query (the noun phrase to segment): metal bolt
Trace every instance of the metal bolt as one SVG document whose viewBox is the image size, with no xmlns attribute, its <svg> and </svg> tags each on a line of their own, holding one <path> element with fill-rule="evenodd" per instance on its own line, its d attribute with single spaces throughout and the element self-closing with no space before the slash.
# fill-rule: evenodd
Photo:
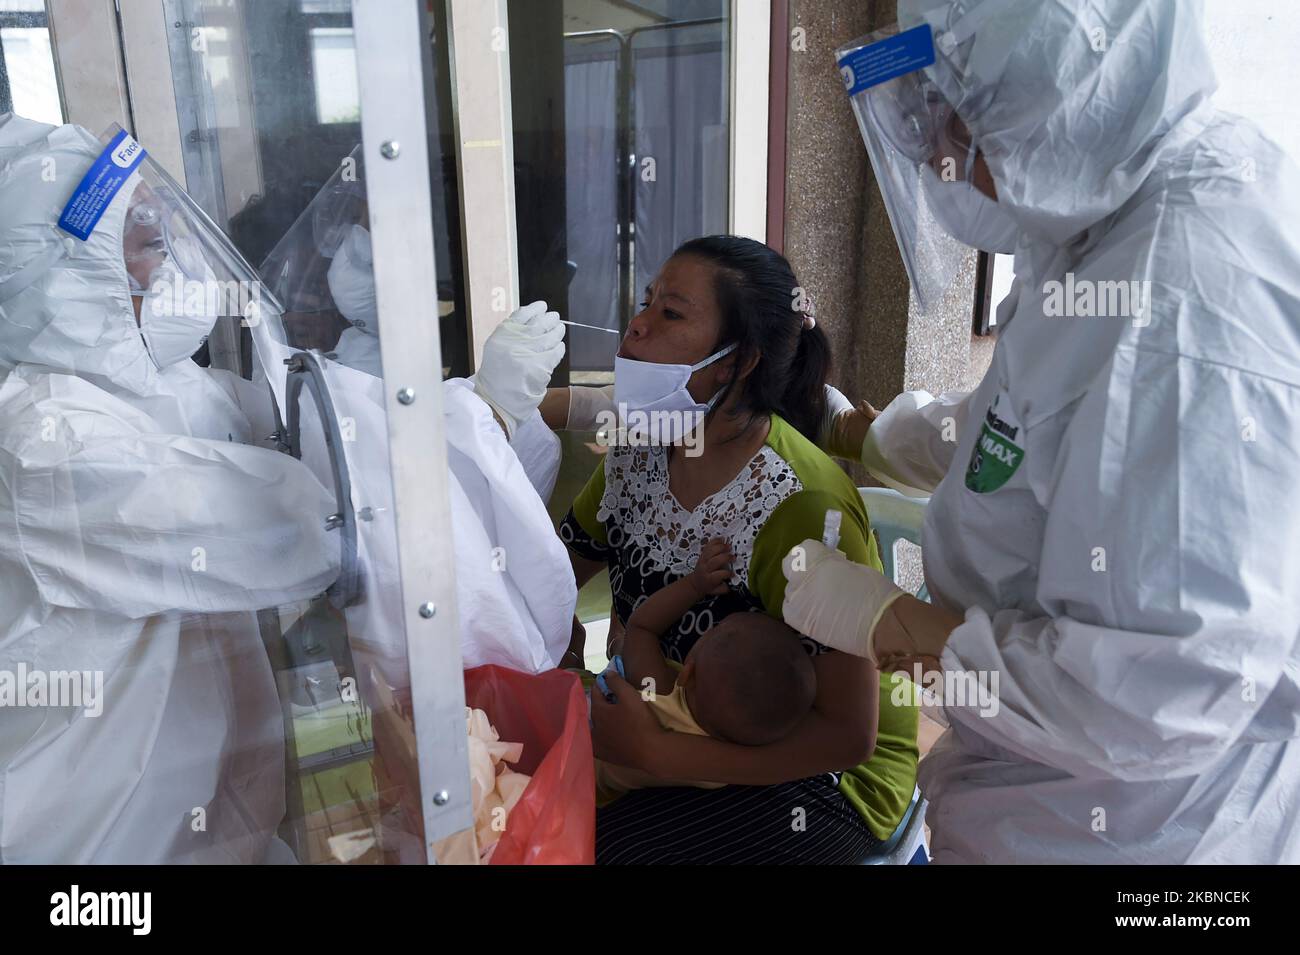
<svg viewBox="0 0 1300 955">
<path fill-rule="evenodd" d="M 421 604 L 418 610 L 421 617 L 427 619 L 432 618 L 436 612 L 436 605 L 432 602 L 426 602 Z"/>
<path fill-rule="evenodd" d="M 345 522 L 342 515 L 337 513 L 328 516 L 325 520 L 325 529 L 328 531 L 336 529 L 343 526 Z"/>
<path fill-rule="evenodd" d="M 380 148 L 381 155 L 386 159 L 393 160 L 399 156 L 401 148 L 400 143 L 396 140 L 384 141 Z"/>
<path fill-rule="evenodd" d="M 397 393 L 397 398 L 400 403 L 404 405 L 409 405 L 413 403 L 415 399 L 415 391 L 411 388 L 402 388 Z"/>
<path fill-rule="evenodd" d="M 445 790 L 440 790 L 434 795 L 433 800 L 434 804 L 438 806 L 446 805 L 450 799 L 449 793 Z"/>
</svg>

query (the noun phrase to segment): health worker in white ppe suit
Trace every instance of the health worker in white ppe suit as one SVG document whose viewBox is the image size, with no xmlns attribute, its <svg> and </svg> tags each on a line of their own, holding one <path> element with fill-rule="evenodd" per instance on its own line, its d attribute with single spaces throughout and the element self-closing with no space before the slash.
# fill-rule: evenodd
<svg viewBox="0 0 1300 955">
<path fill-rule="evenodd" d="M 991 366 L 976 392 L 966 395 L 901 394 L 867 429 L 861 459 L 880 479 L 931 494 L 922 539 L 925 577 L 934 607 L 902 593 L 880 575 L 808 540 L 788 556 L 785 620 L 820 641 L 910 671 L 916 662 L 945 675 L 996 675 L 997 708 L 943 701 L 949 729 L 919 766 L 935 861 L 976 863 L 1300 863 L 1300 547 L 1300 171 L 1249 121 L 1217 111 L 1210 98 L 1215 85 L 1195 3 L 1160 0 L 900 0 L 898 34 L 871 36 L 842 51 L 840 64 L 904 258 L 922 298 L 945 266 L 925 251 L 925 212 L 970 246 L 1015 254 L 1016 286 L 998 314 L 999 335 Z M 902 64 L 911 72 L 882 73 L 880 63 Z"/>
<path fill-rule="evenodd" d="M 378 314 L 369 231 L 363 226 L 355 223 L 349 230 L 333 256 L 327 275 L 329 290 L 340 312 L 349 321 L 349 327 L 343 330 L 334 349 L 337 360 L 348 366 L 378 377 L 382 376 L 378 335 Z"/>
<path fill-rule="evenodd" d="M 11 690 L 0 709 L 0 861 L 7 863 L 255 862 L 264 859 L 285 811 L 282 710 L 254 611 L 320 595 L 338 575 L 339 549 L 324 527 L 334 499 L 298 460 L 252 443 L 267 432 L 268 393 L 229 373 L 200 367 L 190 359 L 218 319 L 202 284 L 255 278 L 236 252 L 124 133 L 107 146 L 78 126 L 52 126 L 0 115 L 0 608 L 0 689 Z M 83 673 L 86 690 L 76 699 L 33 696 L 33 686 L 64 671 Z M 118 175 L 117 191 L 88 189 Z M 197 297 L 189 297 L 185 283 L 200 283 Z"/>
<path fill-rule="evenodd" d="M 560 441 L 543 422 L 537 409 L 555 367 L 564 356 L 564 327 L 543 302 L 534 302 L 507 316 L 485 341 L 477 375 L 443 381 L 443 432 L 447 442 L 448 480 L 463 666 L 496 664 L 531 673 L 556 667 L 568 643 L 577 591 L 567 551 L 557 538 L 545 505 L 560 470 Z M 357 522 L 358 558 L 367 582 L 364 598 L 346 610 L 350 631 L 390 685 L 404 682 L 407 656 L 402 627 L 380 350 L 379 313 L 361 146 L 351 152 L 269 254 L 260 271 L 285 312 L 283 324 L 253 329 L 266 369 L 284 370 L 284 359 L 296 349 L 314 349 L 336 416 L 351 420 L 350 436 L 339 445 L 349 475 L 354 511 L 374 516 Z M 386 322 L 437 320 L 437 302 L 398 302 L 385 304 Z M 324 442 L 304 442 L 303 459 L 326 485 L 333 484 Z M 312 415 L 311 401 L 299 401 L 305 415 Z M 307 422 L 302 432 L 320 434 L 319 428 Z M 269 338 L 283 328 L 282 340 Z"/>
</svg>

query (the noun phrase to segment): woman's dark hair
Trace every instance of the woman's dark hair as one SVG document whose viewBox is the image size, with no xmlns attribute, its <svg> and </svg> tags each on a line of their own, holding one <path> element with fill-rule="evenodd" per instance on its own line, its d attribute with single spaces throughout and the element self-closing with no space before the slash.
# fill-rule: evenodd
<svg viewBox="0 0 1300 955">
<path fill-rule="evenodd" d="M 825 408 L 825 385 L 831 369 L 830 345 L 822 329 L 817 324 L 807 329 L 801 307 L 811 314 L 812 306 L 785 257 L 761 242 L 733 235 L 715 235 L 688 240 L 674 252 L 674 256 L 693 256 L 715 265 L 715 292 L 722 317 L 722 332 L 712 352 L 736 342 L 736 350 L 728 357 L 736 360 L 736 368 L 743 368 L 754 355 L 759 359 L 749 376 L 738 384 L 734 379 L 718 402 L 725 405 L 737 384 L 743 389 L 737 410 L 750 416 L 745 428 L 759 415 L 778 414 L 815 444 Z"/>
</svg>

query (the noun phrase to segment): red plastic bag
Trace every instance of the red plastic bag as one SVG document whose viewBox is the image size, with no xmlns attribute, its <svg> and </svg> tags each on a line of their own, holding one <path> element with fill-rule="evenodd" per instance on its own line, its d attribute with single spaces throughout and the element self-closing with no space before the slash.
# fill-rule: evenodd
<svg viewBox="0 0 1300 955">
<path fill-rule="evenodd" d="M 557 669 L 534 675 L 494 665 L 484 665 L 465 672 L 466 705 L 484 710 L 503 741 L 523 743 L 521 759 L 511 767 L 532 777 L 506 821 L 506 829 L 492 853 L 491 865 L 548 864 L 594 864 L 595 814 L 595 787 L 593 754 L 586 699 L 577 675 Z"/>
</svg>

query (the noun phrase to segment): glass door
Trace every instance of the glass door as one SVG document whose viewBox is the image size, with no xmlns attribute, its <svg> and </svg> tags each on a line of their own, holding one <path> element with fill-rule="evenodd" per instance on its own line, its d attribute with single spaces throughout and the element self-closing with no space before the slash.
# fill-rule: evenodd
<svg viewBox="0 0 1300 955">
<path fill-rule="evenodd" d="M 620 337 L 639 307 L 645 285 L 679 243 L 697 236 L 732 230 L 732 4 L 724 0 L 664 0 L 642 3 L 614 3 L 595 0 L 508 0 L 509 36 L 529 39 L 509 45 L 520 301 L 542 298 L 564 318 L 617 332 L 613 334 L 570 326 L 567 356 L 552 384 L 610 386 Z M 549 505 L 557 521 L 601 461 L 604 450 L 590 433 L 565 432 L 562 470 Z M 608 583 L 602 574 L 583 588 L 577 613 L 587 626 L 589 663 L 603 663 L 604 634 L 610 606 Z"/>
</svg>

